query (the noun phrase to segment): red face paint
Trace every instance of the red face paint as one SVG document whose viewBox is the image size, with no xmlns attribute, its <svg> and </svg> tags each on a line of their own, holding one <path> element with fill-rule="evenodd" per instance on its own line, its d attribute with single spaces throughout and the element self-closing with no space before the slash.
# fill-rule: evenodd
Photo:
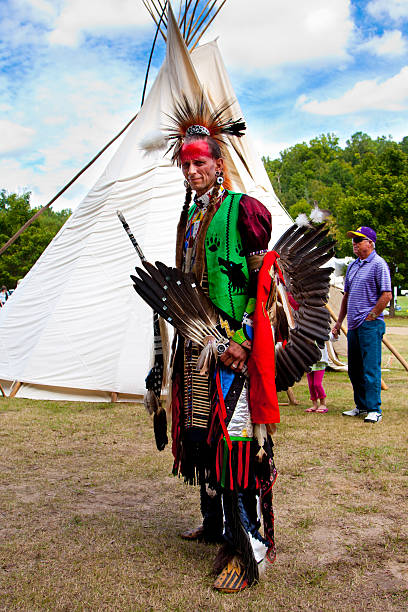
<svg viewBox="0 0 408 612">
<path fill-rule="evenodd" d="M 196 159 L 200 157 L 204 157 L 213 158 L 208 142 L 205 140 L 194 140 L 183 144 L 180 154 L 180 164 Z"/>
</svg>

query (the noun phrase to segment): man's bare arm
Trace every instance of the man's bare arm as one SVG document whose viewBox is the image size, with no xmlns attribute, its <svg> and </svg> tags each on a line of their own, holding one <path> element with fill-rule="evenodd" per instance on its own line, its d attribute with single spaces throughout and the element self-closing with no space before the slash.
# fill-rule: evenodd
<svg viewBox="0 0 408 612">
<path fill-rule="evenodd" d="M 345 292 L 342 300 L 339 314 L 337 322 L 335 324 L 332 329 L 332 333 L 335 338 L 337 338 L 342 323 L 347 314 L 348 292 Z"/>
</svg>

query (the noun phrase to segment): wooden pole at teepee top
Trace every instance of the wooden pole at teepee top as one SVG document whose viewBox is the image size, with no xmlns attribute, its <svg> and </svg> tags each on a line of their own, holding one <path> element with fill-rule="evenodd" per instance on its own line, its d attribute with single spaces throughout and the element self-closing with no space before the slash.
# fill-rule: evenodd
<svg viewBox="0 0 408 612">
<path fill-rule="evenodd" d="M 220 6 L 214 14 L 200 33 L 194 44 L 191 48 L 191 50 L 194 50 L 197 45 L 208 28 L 212 23 L 222 8 L 226 1 L 227 0 L 223 0 L 222 4 Z"/>
<path fill-rule="evenodd" d="M 180 32 L 182 28 L 182 31 L 183 37 L 185 40 L 186 34 L 187 16 L 192 0 L 186 0 L 185 5 L 185 9 L 180 23 L 179 26 Z"/>
<path fill-rule="evenodd" d="M 207 9 L 207 8 L 212 1 L 215 3 L 216 0 L 208 0 L 206 4 L 199 15 L 194 23 L 191 28 L 191 33 L 189 37 L 185 41 L 187 46 L 188 46 L 192 39 L 196 34 L 201 24 L 200 20 L 202 16 Z M 202 21 L 204 22 L 207 16 L 208 16 L 208 11 Z M 210 12 L 211 11 L 211 7 L 209 11 Z"/>
<path fill-rule="evenodd" d="M 156 25 L 157 26 L 159 27 L 159 30 L 165 42 L 167 41 L 167 37 L 159 26 L 159 22 L 156 18 L 155 15 L 150 7 L 147 2 L 147 0 L 142 0 L 144 5 L 148 11 Z M 167 24 L 165 23 L 164 25 L 166 26 Z"/>
<path fill-rule="evenodd" d="M 187 25 L 185 39 L 188 39 L 191 29 L 191 27 L 194 17 L 195 13 L 199 3 L 199 0 L 196 0 L 195 4 L 192 11 L 189 21 Z"/>
<path fill-rule="evenodd" d="M 155 8 L 156 12 L 159 17 L 163 14 L 163 16 L 162 20 L 167 30 L 167 17 L 165 11 L 165 9 L 167 4 L 167 0 L 165 1 L 164 6 L 161 1 L 162 0 L 149 0 L 153 3 L 155 2 L 153 1 L 157 1 L 159 8 L 156 5 Z"/>
</svg>

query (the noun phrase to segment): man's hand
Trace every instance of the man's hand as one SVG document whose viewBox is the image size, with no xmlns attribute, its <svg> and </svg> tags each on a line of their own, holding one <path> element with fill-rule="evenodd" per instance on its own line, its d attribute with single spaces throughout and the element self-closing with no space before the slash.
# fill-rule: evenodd
<svg viewBox="0 0 408 612">
<path fill-rule="evenodd" d="M 331 331 L 332 331 L 333 336 L 336 338 L 338 337 L 341 326 L 342 325 L 337 322 L 336 322 Z"/>
<path fill-rule="evenodd" d="M 220 357 L 220 359 L 224 365 L 230 367 L 237 372 L 241 372 L 244 365 L 247 359 L 248 355 L 248 351 L 241 345 L 230 339 L 229 347 Z"/>
<path fill-rule="evenodd" d="M 372 321 L 377 319 L 377 315 L 373 312 L 370 312 L 367 316 L 365 320 Z"/>
</svg>

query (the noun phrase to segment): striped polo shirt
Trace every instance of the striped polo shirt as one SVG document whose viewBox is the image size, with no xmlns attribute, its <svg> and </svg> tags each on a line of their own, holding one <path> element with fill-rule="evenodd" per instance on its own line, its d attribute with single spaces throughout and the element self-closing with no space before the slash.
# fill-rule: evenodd
<svg viewBox="0 0 408 612">
<path fill-rule="evenodd" d="M 362 260 L 358 258 L 349 265 L 346 273 L 344 289 L 348 294 L 347 317 L 348 329 L 354 329 L 361 325 L 376 304 L 381 294 L 386 291 L 391 291 L 391 280 L 388 266 L 384 259 L 377 254 L 375 249 L 366 259 Z M 382 314 L 377 318 L 384 318 Z"/>
</svg>

